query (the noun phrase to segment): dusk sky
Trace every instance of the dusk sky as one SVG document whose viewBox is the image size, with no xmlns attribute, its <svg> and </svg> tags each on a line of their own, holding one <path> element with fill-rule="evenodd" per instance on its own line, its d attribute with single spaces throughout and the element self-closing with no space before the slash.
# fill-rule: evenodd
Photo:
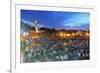
<svg viewBox="0 0 100 73">
<path fill-rule="evenodd" d="M 21 20 L 27 23 L 29 23 L 29 25 L 33 26 L 33 23 L 36 19 L 38 21 L 39 27 L 46 26 L 44 27 L 59 29 L 63 29 L 70 30 L 68 29 L 77 30 L 89 30 L 89 24 L 90 26 L 89 21 L 90 21 L 89 17 L 90 19 L 90 14 L 85 12 L 65 12 L 51 11 L 43 11 L 29 10 L 21 10 Z"/>
</svg>

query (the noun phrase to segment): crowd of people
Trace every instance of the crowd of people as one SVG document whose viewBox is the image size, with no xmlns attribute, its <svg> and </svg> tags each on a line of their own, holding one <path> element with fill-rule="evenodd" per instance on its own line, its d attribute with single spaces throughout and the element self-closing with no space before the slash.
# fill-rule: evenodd
<svg viewBox="0 0 100 73">
<path fill-rule="evenodd" d="M 44 62 L 59 61 L 68 61 L 72 60 L 70 61 L 75 60 L 88 60 L 90 56 L 89 53 L 89 39 L 76 39 L 78 38 L 70 39 L 65 39 L 61 40 L 57 39 L 53 38 L 55 39 L 45 38 L 35 38 L 37 39 L 26 40 L 24 43 L 25 48 L 24 53 L 24 60 L 22 61 L 27 62 Z M 24 42 L 20 43 L 23 44 L 23 43 Z"/>
</svg>

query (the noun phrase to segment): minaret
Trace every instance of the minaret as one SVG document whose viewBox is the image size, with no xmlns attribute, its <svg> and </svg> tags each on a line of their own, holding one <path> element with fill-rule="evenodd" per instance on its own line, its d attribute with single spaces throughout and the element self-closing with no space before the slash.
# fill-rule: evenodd
<svg viewBox="0 0 100 73">
<path fill-rule="evenodd" d="M 38 23 L 36 19 L 34 22 L 35 31 L 38 32 L 39 32 L 38 27 Z"/>
</svg>

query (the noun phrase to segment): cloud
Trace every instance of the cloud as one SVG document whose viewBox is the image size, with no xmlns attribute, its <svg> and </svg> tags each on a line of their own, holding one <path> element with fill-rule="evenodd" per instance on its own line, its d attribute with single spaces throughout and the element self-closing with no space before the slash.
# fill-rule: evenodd
<svg viewBox="0 0 100 73">
<path fill-rule="evenodd" d="M 22 22 L 26 23 L 31 26 L 34 26 L 34 23 L 31 22 L 23 19 L 20 21 L 24 21 Z M 39 28 L 40 27 L 44 27 L 45 25 L 38 23 Z"/>
<path fill-rule="evenodd" d="M 70 27 L 77 26 L 75 27 L 80 26 L 81 26 L 85 24 L 89 23 L 89 14 L 87 13 L 83 13 L 85 14 L 76 14 L 71 17 L 66 19 L 62 22 L 63 26 L 67 27 L 65 26 L 72 26 Z"/>
<path fill-rule="evenodd" d="M 23 22 L 29 24 L 30 25 L 34 24 L 33 23 L 23 19 L 20 20 L 23 21 Z"/>
</svg>

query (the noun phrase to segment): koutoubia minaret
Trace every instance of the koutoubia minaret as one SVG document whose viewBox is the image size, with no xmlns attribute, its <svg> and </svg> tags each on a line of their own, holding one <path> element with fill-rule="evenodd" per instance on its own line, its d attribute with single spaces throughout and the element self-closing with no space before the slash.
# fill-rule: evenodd
<svg viewBox="0 0 100 73">
<path fill-rule="evenodd" d="M 39 29 L 38 26 L 38 21 L 36 19 L 34 22 L 35 31 L 38 32 L 40 31 L 37 29 Z"/>
</svg>

